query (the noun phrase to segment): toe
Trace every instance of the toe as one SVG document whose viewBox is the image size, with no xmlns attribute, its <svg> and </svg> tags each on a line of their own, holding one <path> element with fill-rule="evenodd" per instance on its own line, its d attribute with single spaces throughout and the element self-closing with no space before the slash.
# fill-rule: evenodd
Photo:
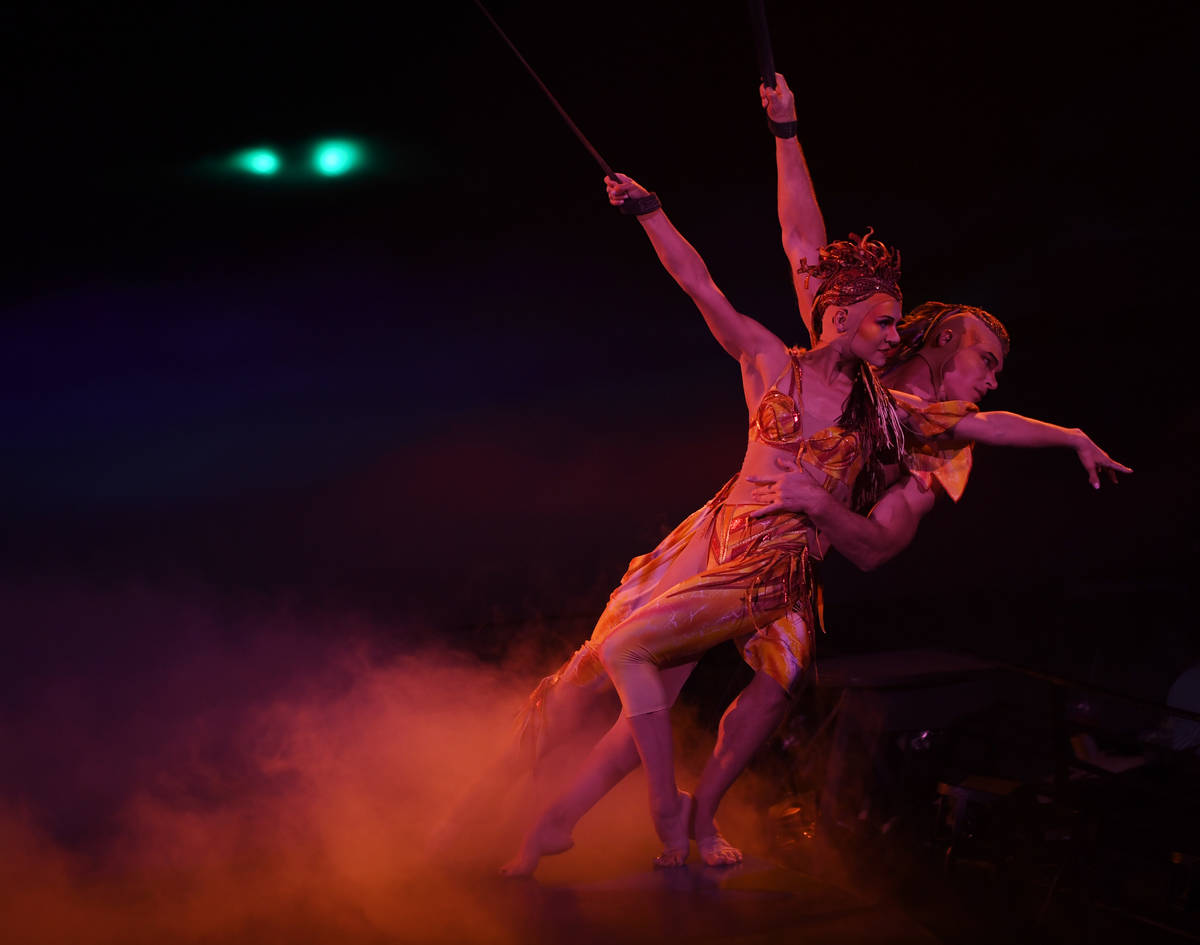
<svg viewBox="0 0 1200 945">
<path fill-rule="evenodd" d="M 661 868 L 673 868 L 682 866 L 686 863 L 687 854 L 686 850 L 671 849 L 665 851 L 655 859 L 655 866 Z"/>
</svg>

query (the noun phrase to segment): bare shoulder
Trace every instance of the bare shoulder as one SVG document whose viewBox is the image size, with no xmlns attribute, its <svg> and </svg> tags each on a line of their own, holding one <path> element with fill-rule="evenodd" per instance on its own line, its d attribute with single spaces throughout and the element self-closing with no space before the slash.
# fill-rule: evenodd
<svg viewBox="0 0 1200 945">
<path fill-rule="evenodd" d="M 747 406 L 752 414 L 756 411 L 762 398 L 773 385 L 790 370 L 792 350 L 772 335 L 771 341 L 758 346 L 740 360 L 743 385 Z"/>
<path fill-rule="evenodd" d="M 743 364 L 743 375 L 759 378 L 765 390 L 789 370 L 792 362 L 793 352 L 801 349 L 791 349 L 777 338 L 772 337 L 771 341 L 760 346 Z"/>
</svg>

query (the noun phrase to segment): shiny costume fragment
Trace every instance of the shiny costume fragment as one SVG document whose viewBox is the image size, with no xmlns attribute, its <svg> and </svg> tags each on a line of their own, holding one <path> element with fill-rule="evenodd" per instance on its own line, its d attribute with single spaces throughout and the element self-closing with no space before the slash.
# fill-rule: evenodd
<svg viewBox="0 0 1200 945">
<path fill-rule="evenodd" d="M 949 401 L 930 403 L 909 393 L 893 390 L 890 394 L 903 415 L 901 420 L 911 435 L 907 444 L 909 472 L 929 488 L 936 481 L 956 503 L 961 496 L 972 468 L 973 442 L 952 439 L 949 434 L 963 418 L 978 412 L 978 407 L 973 403 L 965 401 Z"/>
<path fill-rule="evenodd" d="M 726 639 L 746 640 L 742 653 L 750 666 L 771 676 L 788 692 L 795 688 L 812 657 L 812 629 L 819 619 L 819 591 L 812 564 L 814 530 L 805 516 L 788 512 L 755 519 L 748 514 L 758 506 L 728 503 L 736 477 L 667 536 L 652 552 L 633 559 L 591 636 L 557 672 L 544 678 L 527 702 L 522 736 L 538 746 L 547 699 L 561 685 L 599 693 L 613 685 L 599 655 L 602 646 L 620 632 L 626 645 L 659 668 L 687 664 Z M 845 488 L 847 496 L 864 464 L 856 435 L 834 425 L 806 438 L 802 430 L 802 349 L 792 349 L 790 367 L 763 397 L 750 429 L 750 438 L 794 456 L 814 473 L 829 492 Z M 670 706 L 687 673 L 671 679 L 648 703 L 625 707 L 629 715 Z"/>
</svg>

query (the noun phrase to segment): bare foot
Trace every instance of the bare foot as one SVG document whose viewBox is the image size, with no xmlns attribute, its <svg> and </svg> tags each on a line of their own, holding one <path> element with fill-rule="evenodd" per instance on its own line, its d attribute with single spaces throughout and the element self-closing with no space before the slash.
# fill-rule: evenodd
<svg viewBox="0 0 1200 945">
<path fill-rule="evenodd" d="M 723 836 L 711 812 L 707 810 L 701 810 L 701 806 L 698 802 L 694 808 L 693 820 L 691 825 L 691 836 L 696 840 L 697 848 L 703 862 L 709 866 L 726 866 L 735 865 L 743 860 L 743 853 L 727 841 Z"/>
<path fill-rule="evenodd" d="M 543 820 L 535 824 L 526 835 L 517 854 L 500 868 L 500 874 L 510 877 L 526 877 L 532 875 L 542 856 L 561 854 L 572 848 L 574 843 L 569 830 L 552 821 Z"/>
<path fill-rule="evenodd" d="M 743 853 L 727 841 L 717 830 L 711 835 L 697 839 L 697 848 L 703 862 L 709 866 L 733 866 L 743 861 Z"/>
<path fill-rule="evenodd" d="M 694 801 L 691 795 L 681 790 L 678 794 L 678 808 L 674 817 L 657 822 L 655 826 L 660 838 L 664 844 L 664 850 L 654 861 L 656 867 L 672 868 L 685 865 L 689 852 L 689 828 L 694 815 Z"/>
</svg>

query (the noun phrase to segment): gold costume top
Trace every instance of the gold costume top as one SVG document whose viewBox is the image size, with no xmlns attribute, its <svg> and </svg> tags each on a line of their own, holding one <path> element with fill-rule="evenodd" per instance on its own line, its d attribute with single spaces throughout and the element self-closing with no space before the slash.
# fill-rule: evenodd
<svg viewBox="0 0 1200 945">
<path fill-rule="evenodd" d="M 864 467 L 866 458 L 862 455 L 858 434 L 836 425 L 829 426 L 806 438 L 803 433 L 802 414 L 803 374 L 801 360 L 806 350 L 792 347 L 790 370 L 780 377 L 761 400 L 751 427 L 751 436 L 766 445 L 794 454 L 798 463 L 821 470 L 825 473 L 822 487 L 831 492 L 840 483 L 852 489 L 855 479 Z M 780 390 L 780 382 L 787 376 L 788 394 Z"/>
</svg>

